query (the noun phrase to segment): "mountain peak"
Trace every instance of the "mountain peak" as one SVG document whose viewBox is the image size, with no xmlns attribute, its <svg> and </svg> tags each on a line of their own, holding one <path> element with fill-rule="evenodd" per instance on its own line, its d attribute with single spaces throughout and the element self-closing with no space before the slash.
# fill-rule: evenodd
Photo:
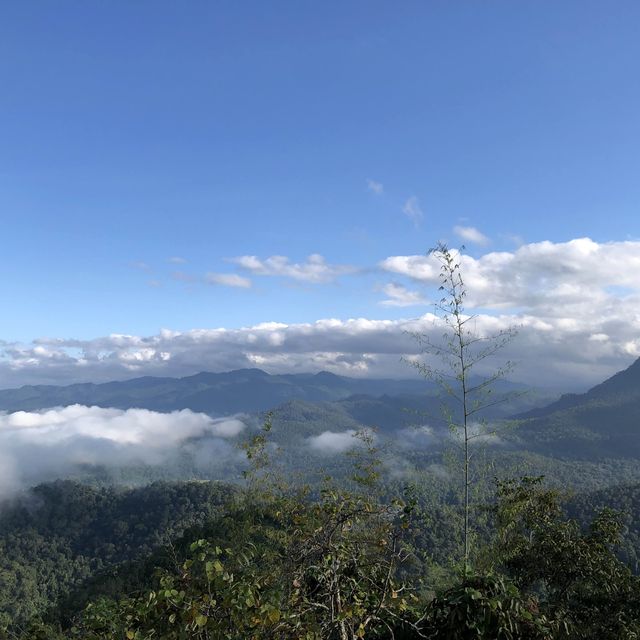
<svg viewBox="0 0 640 640">
<path fill-rule="evenodd" d="M 211 372 L 203 371 L 193 375 L 187 376 L 186 379 L 191 380 L 210 380 L 225 377 L 230 377 L 234 378 L 241 377 L 261 378 L 270 376 L 267 372 L 258 368 L 243 368 L 241 369 L 237 369 L 224 372 Z"/>
<path fill-rule="evenodd" d="M 640 395 L 640 357 L 628 367 L 616 373 L 599 384 L 580 394 L 570 393 L 562 395 L 558 400 L 544 407 L 534 409 L 515 416 L 517 418 L 537 418 L 549 415 L 554 412 L 573 408 L 586 404 L 593 400 L 601 400 L 608 397 L 635 394 Z"/>
<path fill-rule="evenodd" d="M 320 371 L 314 375 L 314 380 L 324 383 L 337 383 L 343 380 L 342 377 L 327 371 Z"/>
<path fill-rule="evenodd" d="M 640 392 L 640 358 L 638 358 L 627 368 L 615 374 L 603 382 L 590 389 L 586 394 L 600 396 L 604 394 L 615 393 L 636 392 Z"/>
</svg>

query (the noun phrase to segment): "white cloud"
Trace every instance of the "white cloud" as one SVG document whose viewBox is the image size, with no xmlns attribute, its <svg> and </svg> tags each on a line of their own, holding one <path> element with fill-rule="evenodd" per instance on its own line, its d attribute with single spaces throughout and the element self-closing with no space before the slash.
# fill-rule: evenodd
<svg viewBox="0 0 640 640">
<path fill-rule="evenodd" d="M 175 264 L 184 264 L 188 261 L 186 259 L 178 256 L 173 256 L 168 259 L 168 263 Z"/>
<path fill-rule="evenodd" d="M 427 301 L 420 292 L 408 289 L 402 285 L 397 283 L 387 283 L 382 290 L 388 299 L 381 301 L 380 305 L 394 307 L 403 307 L 423 305 L 427 303 Z"/>
<path fill-rule="evenodd" d="M 205 414 L 185 410 L 168 413 L 160 413 L 144 409 L 131 409 L 125 410 L 77 405 L 73 405 L 32 412 L 0 413 L 0 433 L 4 438 L 9 434 L 18 434 L 27 439 L 46 437 L 50 443 L 64 441 L 70 437 L 78 435 L 100 440 L 106 440 L 122 445 L 139 445 L 153 449 L 160 449 L 170 447 L 187 438 L 202 435 L 217 423 Z"/>
<path fill-rule="evenodd" d="M 512 252 L 490 252 L 478 258 L 462 255 L 462 267 L 468 290 L 468 308 L 480 310 L 474 321 L 477 332 L 492 333 L 516 323 L 520 334 L 503 355 L 522 363 L 515 371 L 517 378 L 537 385 L 556 384 L 565 389 L 577 388 L 597 382 L 630 364 L 640 353 L 640 242 L 596 243 L 586 238 L 564 243 L 547 242 L 525 245 Z M 407 332 L 422 331 L 435 338 L 442 334 L 442 325 L 431 313 L 414 318 L 388 320 L 360 318 L 346 319 L 328 318 L 309 323 L 266 323 L 240 328 L 202 329 L 182 332 L 165 330 L 150 336 L 114 335 L 85 340 L 46 338 L 28 344 L 0 343 L 0 387 L 14 387 L 23 384 L 62 384 L 78 381 L 120 379 L 141 375 L 188 375 L 204 370 L 220 371 L 257 366 L 273 373 L 328 370 L 343 375 L 390 377 L 415 375 L 399 358 L 403 355 L 414 358 L 419 350 Z M 432 256 L 393 256 L 383 261 L 382 269 L 410 278 L 435 294 L 438 284 L 439 265 Z"/>
<path fill-rule="evenodd" d="M 252 283 L 250 279 L 237 274 L 223 273 L 213 273 L 211 272 L 206 274 L 205 279 L 206 283 L 239 288 L 250 288 Z"/>
<path fill-rule="evenodd" d="M 384 191 L 384 188 L 382 183 L 373 180 L 369 179 L 367 181 L 367 189 L 376 195 L 382 195 Z"/>
<path fill-rule="evenodd" d="M 611 288 L 626 287 L 628 295 L 640 293 L 640 242 L 615 242 L 599 244 L 586 237 L 563 243 L 541 242 L 524 245 L 512 252 L 490 252 L 479 258 L 461 254 L 460 264 L 469 295 L 467 303 L 471 307 L 493 308 L 497 309 L 522 308 L 530 310 L 540 317 L 568 315 L 579 320 L 585 311 L 588 317 L 601 316 L 608 304 L 624 300 L 630 301 L 629 296 L 621 295 Z M 439 264 L 434 255 L 415 256 L 393 256 L 383 261 L 380 266 L 386 271 L 407 276 L 423 283 L 438 284 Z M 612 309 L 613 317 L 620 315 Z M 570 308 L 576 311 L 567 313 Z"/>
<path fill-rule="evenodd" d="M 491 423 L 487 424 L 476 422 L 472 422 L 468 424 L 468 434 L 473 444 L 480 444 L 497 446 L 506 444 L 505 440 L 500 435 L 501 431 L 497 425 Z M 452 431 L 448 430 L 445 432 L 448 438 L 460 444 L 464 444 L 464 432 L 459 428 Z"/>
<path fill-rule="evenodd" d="M 411 377 L 415 373 L 400 361 L 401 355 L 416 356 L 420 349 L 407 332 L 423 332 L 435 339 L 442 334 L 443 326 L 431 313 L 414 319 L 386 320 L 353 319 L 349 320 L 327 319 L 309 323 L 271 327 L 256 326 L 239 329 L 206 329 L 183 332 L 165 331 L 150 337 L 126 336 L 109 336 L 88 341 L 52 340 L 42 344 L 4 346 L 4 359 L 0 359 L 0 386 L 15 386 L 27 383 L 60 384 L 86 380 L 103 381 L 142 375 L 188 375 L 204 370 L 220 371 L 257 366 L 273 373 L 326 370 L 345 375 L 388 377 Z M 569 323 L 567 318 L 539 318 L 529 314 L 491 316 L 483 314 L 474 319 L 476 330 L 482 333 L 494 332 L 517 322 L 521 328 L 518 338 L 504 353 L 505 358 L 520 360 L 523 364 L 516 372 L 519 379 L 536 384 L 557 384 L 566 389 L 600 380 L 630 363 L 632 358 L 640 354 L 640 313 L 640 301 L 636 299 L 634 309 L 636 315 L 627 321 L 618 317 L 596 316 Z M 589 340 L 590 336 L 599 332 L 613 337 L 609 341 Z"/>
<path fill-rule="evenodd" d="M 232 438 L 238 436 L 246 427 L 245 423 L 236 418 L 225 418 L 223 419 L 217 419 L 213 420 L 210 429 L 211 433 L 223 438 Z"/>
<path fill-rule="evenodd" d="M 482 233 L 476 228 L 456 225 L 453 230 L 456 235 L 464 241 L 470 243 L 485 246 L 489 243 L 489 238 Z"/>
<path fill-rule="evenodd" d="M 413 255 L 411 256 L 391 256 L 382 261 L 379 266 L 384 270 L 393 273 L 409 277 L 415 280 L 430 283 L 437 283 L 440 272 L 440 266 L 436 259 L 432 256 Z"/>
<path fill-rule="evenodd" d="M 438 432 L 428 425 L 422 425 L 420 426 L 403 428 L 397 431 L 394 435 L 395 444 L 401 449 L 408 449 L 412 450 L 428 448 L 441 444 L 443 440 L 443 433 L 449 431 L 441 429 Z"/>
<path fill-rule="evenodd" d="M 307 441 L 310 447 L 314 450 L 324 454 L 339 454 L 357 446 L 361 446 L 361 442 L 357 439 L 355 430 L 349 430 L 341 432 L 326 431 L 316 436 L 309 437 Z"/>
<path fill-rule="evenodd" d="M 424 215 L 422 209 L 416 196 L 410 196 L 406 201 L 402 209 L 404 214 L 413 222 L 415 226 L 418 226 L 422 220 Z"/>
<path fill-rule="evenodd" d="M 149 465 L 167 464 L 183 445 L 196 438 L 208 447 L 212 458 L 223 458 L 228 461 L 237 460 L 238 456 L 232 444 L 227 444 L 225 440 L 239 435 L 245 428 L 245 423 L 237 417 L 214 419 L 204 414 L 185 410 L 163 413 L 140 409 L 117 409 L 73 405 L 29 412 L 0 413 L 0 442 L 2 478 L 0 497 L 5 496 L 22 486 L 63 476 L 82 466 L 101 466 L 110 467 L 142 464 Z"/>
<path fill-rule="evenodd" d="M 255 256 L 246 255 L 230 259 L 230 261 L 238 265 L 243 269 L 255 275 L 264 276 L 278 276 L 291 278 L 298 281 L 313 283 L 324 283 L 334 281 L 338 276 L 355 272 L 353 267 L 345 265 L 331 265 L 326 262 L 323 256 L 316 254 L 311 254 L 304 263 L 292 263 L 286 256 L 272 256 L 263 260 Z"/>
</svg>

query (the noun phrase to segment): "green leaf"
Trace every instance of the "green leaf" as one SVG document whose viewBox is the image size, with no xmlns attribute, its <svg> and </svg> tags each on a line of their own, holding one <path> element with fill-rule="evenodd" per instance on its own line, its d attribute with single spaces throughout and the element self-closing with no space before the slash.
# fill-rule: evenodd
<svg viewBox="0 0 640 640">
<path fill-rule="evenodd" d="M 196 624 L 199 628 L 203 627 L 207 624 L 208 620 L 207 616 L 200 614 L 198 614 L 195 619 Z"/>
</svg>

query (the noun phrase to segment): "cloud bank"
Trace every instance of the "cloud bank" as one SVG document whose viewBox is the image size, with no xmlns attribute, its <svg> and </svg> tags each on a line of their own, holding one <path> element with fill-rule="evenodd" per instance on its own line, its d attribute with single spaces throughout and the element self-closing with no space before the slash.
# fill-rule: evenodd
<svg viewBox="0 0 640 640">
<path fill-rule="evenodd" d="M 556 317 L 567 314 L 566 305 L 570 305 L 572 311 L 580 312 L 617 300 L 633 299 L 637 304 L 637 295 L 640 291 L 640 242 L 616 242 L 599 244 L 588 238 L 582 238 L 563 243 L 542 242 L 524 245 L 513 252 L 490 252 L 477 259 L 468 255 L 460 255 L 461 267 L 468 293 L 467 303 L 470 307 L 500 309 L 523 308 L 540 315 Z M 384 271 L 406 276 L 417 282 L 434 285 L 438 283 L 440 265 L 434 256 L 391 256 L 379 264 Z"/>
<path fill-rule="evenodd" d="M 207 465 L 221 468 L 240 459 L 240 452 L 228 440 L 237 436 L 246 428 L 245 422 L 237 417 L 214 419 L 204 414 L 185 410 L 163 413 L 140 409 L 125 410 L 73 405 L 32 412 L 0 413 L 0 498 L 9 495 L 22 487 L 64 476 L 82 467 L 117 467 L 133 465 L 170 465 L 181 452 L 193 453 L 205 449 L 208 456 Z M 196 466 L 205 462 L 196 460 Z"/>
<path fill-rule="evenodd" d="M 556 385 L 564 389 L 579 389 L 600 381 L 640 357 L 640 242 L 597 243 L 587 238 L 564 243 L 544 242 L 524 245 L 512 252 L 491 252 L 479 257 L 461 256 L 463 273 L 468 290 L 468 309 L 476 311 L 475 329 L 485 335 L 516 324 L 519 335 L 502 355 L 520 363 L 515 372 L 515 378 L 538 386 Z M 23 384 L 61 384 L 82 381 L 102 381 L 148 375 L 182 376 L 205 370 L 219 371 L 257 366 L 273 373 L 326 370 L 345 375 L 388 377 L 409 377 L 416 374 L 401 361 L 401 357 L 418 357 L 419 349 L 409 332 L 422 332 L 437 338 L 443 333 L 442 322 L 430 312 L 419 316 L 396 319 L 323 319 L 308 323 L 269 322 L 241 328 L 221 328 L 184 331 L 161 330 L 157 335 L 141 336 L 116 334 L 88 340 L 41 338 L 28 344 L 0 343 L 0 387 L 14 387 Z M 394 287 L 382 288 L 391 306 L 437 297 L 439 265 L 432 256 L 390 256 L 380 263 L 381 272 L 393 274 Z M 299 267 L 286 262 L 278 262 L 285 270 Z M 410 290 L 398 281 L 403 278 L 413 285 Z M 265 266 L 258 260 L 254 270 L 259 271 Z M 322 272 L 324 263 L 319 260 L 315 264 Z"/>
</svg>

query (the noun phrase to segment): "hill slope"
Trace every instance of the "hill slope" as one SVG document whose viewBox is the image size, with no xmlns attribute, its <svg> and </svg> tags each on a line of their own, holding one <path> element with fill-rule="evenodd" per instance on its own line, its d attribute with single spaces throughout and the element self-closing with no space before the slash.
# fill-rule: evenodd
<svg viewBox="0 0 640 640">
<path fill-rule="evenodd" d="M 155 548 L 180 535 L 187 528 L 210 519 L 235 495 L 235 488 L 221 483 L 194 482 L 184 483 L 156 483 L 142 488 L 94 488 L 74 482 L 58 481 L 37 486 L 11 504 L 4 504 L 0 516 L 0 626 L 10 621 L 20 622 L 42 611 L 72 588 L 105 568 L 146 556 Z"/>
<path fill-rule="evenodd" d="M 556 403 L 516 416 L 522 421 L 517 435 L 527 446 L 540 451 L 557 455 L 576 457 L 622 457 L 640 457 L 640 358 L 627 368 L 582 394 L 563 395 Z"/>
</svg>

